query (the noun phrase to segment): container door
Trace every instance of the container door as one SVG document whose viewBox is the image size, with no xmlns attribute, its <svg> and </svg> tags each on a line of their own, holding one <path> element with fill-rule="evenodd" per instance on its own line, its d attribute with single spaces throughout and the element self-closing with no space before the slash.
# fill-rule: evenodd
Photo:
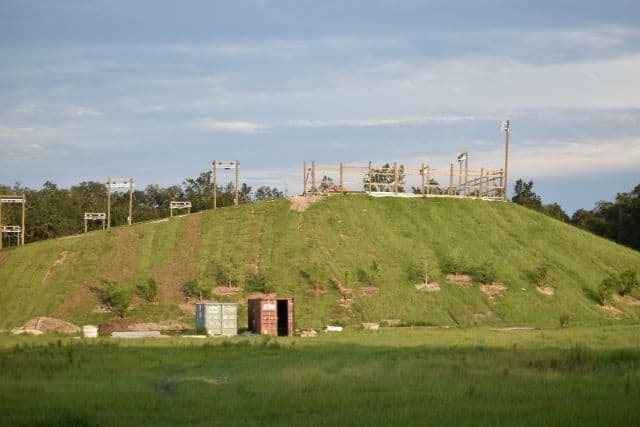
<svg viewBox="0 0 640 427">
<path fill-rule="evenodd" d="M 277 336 L 277 305 L 276 300 L 263 300 L 262 304 L 261 323 L 261 328 L 260 335 L 268 335 Z"/>
<path fill-rule="evenodd" d="M 237 335 L 237 305 L 233 304 L 226 304 L 222 306 L 222 334 L 228 336 Z"/>
<path fill-rule="evenodd" d="M 222 335 L 222 319 L 221 304 L 209 304 L 206 309 L 207 321 L 207 331 L 209 335 Z"/>
<path fill-rule="evenodd" d="M 287 315 L 288 319 L 288 335 L 290 336 L 294 336 L 295 334 L 295 318 L 294 299 L 289 299 L 288 302 L 288 311 Z"/>
</svg>

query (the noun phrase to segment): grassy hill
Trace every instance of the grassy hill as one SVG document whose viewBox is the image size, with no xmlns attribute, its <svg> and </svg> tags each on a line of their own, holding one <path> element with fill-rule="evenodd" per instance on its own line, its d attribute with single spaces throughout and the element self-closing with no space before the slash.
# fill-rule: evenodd
<svg viewBox="0 0 640 427">
<path fill-rule="evenodd" d="M 410 324 L 457 325 L 481 324 L 546 326 L 557 325 L 560 316 L 569 315 L 571 325 L 637 321 L 640 316 L 640 307 L 617 301 L 612 305 L 620 312 L 605 310 L 589 295 L 605 276 L 627 269 L 640 270 L 639 253 L 513 204 L 470 200 L 377 198 L 355 195 L 328 198 L 312 205 L 304 212 L 292 211 L 288 200 L 239 206 L 65 238 L 46 241 L 0 251 L 0 327 L 14 327 L 33 317 L 46 315 L 78 323 L 98 323 L 117 315 L 102 310 L 94 288 L 104 279 L 113 280 L 130 289 L 152 277 L 158 283 L 160 291 L 157 304 L 136 299 L 126 317 L 142 321 L 173 319 L 191 323 L 194 317 L 181 291 L 185 282 L 196 278 L 208 287 L 216 287 L 216 272 L 229 272 L 235 284 L 245 290 L 236 295 L 211 298 L 220 301 L 241 301 L 240 322 L 246 325 L 246 276 L 258 270 L 266 274 L 278 295 L 296 297 L 297 327 L 319 327 L 335 321 L 347 324 L 394 319 Z M 445 283 L 446 260 L 455 255 L 466 259 L 469 266 L 493 265 L 497 281 L 505 285 L 507 290 L 491 297 L 481 291 L 477 283 L 466 286 Z M 530 275 L 542 262 L 549 265 L 549 282 L 556 288 L 553 297 L 539 293 Z M 331 279 L 342 281 L 346 270 L 351 278 L 351 306 L 340 305 L 342 295 Z M 421 292 L 413 285 L 423 280 L 425 258 L 430 269 L 430 280 L 440 283 L 440 292 Z M 326 291 L 320 296 L 307 295 L 314 283 Z M 374 277 L 369 268 L 374 260 L 380 267 L 379 277 Z M 374 295 L 362 294 L 372 282 L 379 289 Z"/>
</svg>

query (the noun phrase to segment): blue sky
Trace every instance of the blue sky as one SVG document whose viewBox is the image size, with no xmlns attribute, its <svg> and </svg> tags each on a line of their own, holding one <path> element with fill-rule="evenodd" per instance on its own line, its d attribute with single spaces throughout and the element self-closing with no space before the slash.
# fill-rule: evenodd
<svg viewBox="0 0 640 427">
<path fill-rule="evenodd" d="M 301 170 L 303 161 L 366 163 L 396 161 L 411 165 L 447 166 L 459 152 L 469 150 L 471 167 L 502 167 L 503 137 L 499 124 L 507 117 L 512 122 L 510 178 L 531 179 L 545 202 L 558 202 L 570 213 L 640 184 L 640 4 L 636 1 L 307 1 L 71 1 L 47 2 L 3 0 L 0 6 L 0 183 L 20 182 L 36 188 L 49 179 L 65 187 L 84 180 L 105 181 L 107 176 L 134 176 L 139 187 L 154 183 L 170 186 L 209 168 L 212 159 L 239 159 L 243 180 L 255 185 L 274 185 L 292 194 L 301 191 Z"/>
</svg>

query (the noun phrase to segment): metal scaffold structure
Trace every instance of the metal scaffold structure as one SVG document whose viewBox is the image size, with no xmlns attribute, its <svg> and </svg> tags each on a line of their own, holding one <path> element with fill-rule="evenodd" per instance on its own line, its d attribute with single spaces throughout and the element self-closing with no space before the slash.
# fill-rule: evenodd
<svg viewBox="0 0 640 427">
<path fill-rule="evenodd" d="M 106 213 L 102 212 L 85 212 L 84 215 L 84 232 L 87 233 L 88 231 L 88 223 L 89 221 L 96 222 L 101 222 L 102 224 L 102 229 L 105 229 L 106 225 L 106 220 L 107 216 Z"/>
<path fill-rule="evenodd" d="M 128 216 L 127 220 L 129 227 L 132 223 L 133 192 L 134 186 L 134 178 L 116 178 L 108 177 L 107 186 L 108 195 L 107 202 L 107 228 L 111 228 L 111 195 L 113 190 L 124 189 L 128 189 L 129 197 L 129 203 Z"/>
<path fill-rule="evenodd" d="M 24 194 L 20 195 L 0 195 L 0 248 L 3 248 L 3 240 L 5 234 L 9 236 L 13 235 L 17 237 L 16 242 L 17 246 L 25 244 L 25 231 L 26 209 L 26 198 Z M 21 225 L 3 225 L 2 218 L 2 206 L 5 204 L 12 205 L 21 204 Z"/>
<path fill-rule="evenodd" d="M 238 206 L 239 202 L 239 178 L 240 162 L 237 160 L 214 160 L 212 163 L 213 189 L 213 209 L 217 209 L 217 173 L 218 169 L 228 170 L 235 169 L 235 192 L 234 205 Z"/>
<path fill-rule="evenodd" d="M 188 209 L 187 213 L 190 214 L 191 206 L 192 208 L 192 203 L 189 201 L 177 201 L 171 200 L 170 203 L 170 216 L 173 217 L 174 213 L 173 214 L 174 209 Z"/>
</svg>

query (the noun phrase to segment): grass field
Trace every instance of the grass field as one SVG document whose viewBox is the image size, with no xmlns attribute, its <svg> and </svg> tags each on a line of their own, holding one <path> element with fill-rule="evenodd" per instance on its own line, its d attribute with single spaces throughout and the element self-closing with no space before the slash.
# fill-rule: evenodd
<svg viewBox="0 0 640 427">
<path fill-rule="evenodd" d="M 176 337 L 162 340 L 77 340 L 50 336 L 34 337 L 0 336 L 0 425 L 84 426 L 123 425 L 445 425 L 640 425 L 640 326 L 608 326 L 535 330 L 499 330 L 486 328 L 386 328 L 380 331 L 354 331 L 336 335 L 322 334 L 316 338 L 291 338 L 267 339 L 263 337 L 197 340 Z"/>
<path fill-rule="evenodd" d="M 556 326 L 560 316 L 569 315 L 571 325 L 635 322 L 640 318 L 640 307 L 614 302 L 617 312 L 604 311 L 592 297 L 593 291 L 606 275 L 628 269 L 640 270 L 640 253 L 595 236 L 535 212 L 510 203 L 469 200 L 376 198 L 357 195 L 327 198 L 303 212 L 290 211 L 290 201 L 265 202 L 211 211 L 67 238 L 45 241 L 0 251 L 0 328 L 12 328 L 35 316 L 47 315 L 78 323 L 99 323 L 117 315 L 96 311 L 100 304 L 93 289 L 104 279 L 112 279 L 130 289 L 149 278 L 155 278 L 161 290 L 157 304 L 137 299 L 126 317 L 141 321 L 176 319 L 192 325 L 194 313 L 181 309 L 183 284 L 194 278 L 211 287 L 217 286 L 215 271 L 222 268 L 232 273 L 233 284 L 243 289 L 236 297 L 212 297 L 224 302 L 240 302 L 240 322 L 246 322 L 246 276 L 258 270 L 267 274 L 278 295 L 296 297 L 298 326 L 319 328 L 333 321 L 356 326 L 362 322 L 398 319 L 406 324 L 447 325 L 513 325 Z M 444 283 L 444 261 L 454 253 L 462 253 L 472 265 L 492 265 L 497 279 L 508 289 L 492 298 L 479 291 L 477 283 L 467 288 Z M 540 295 L 529 276 L 542 263 L 549 265 L 549 280 L 556 290 L 555 296 Z M 346 271 L 351 276 L 352 306 L 344 308 L 339 304 L 341 294 L 331 279 L 342 280 Z M 433 293 L 418 292 L 413 285 L 423 280 L 425 258 L 429 266 L 431 280 L 441 283 L 442 291 Z M 360 291 L 373 281 L 380 291 L 374 296 L 362 296 Z M 318 297 L 306 295 L 316 279 L 324 294 Z M 374 260 L 380 267 L 379 278 L 371 279 L 368 269 Z"/>
</svg>

